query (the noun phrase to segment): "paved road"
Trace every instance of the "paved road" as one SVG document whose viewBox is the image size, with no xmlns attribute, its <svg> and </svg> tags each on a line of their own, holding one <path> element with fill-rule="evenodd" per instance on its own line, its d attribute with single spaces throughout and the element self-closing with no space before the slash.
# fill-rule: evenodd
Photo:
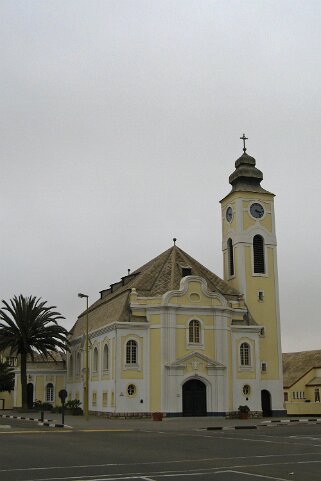
<svg viewBox="0 0 321 481">
<path fill-rule="evenodd" d="M 203 429 L 165 430 L 163 424 L 147 423 L 137 429 L 129 429 L 119 421 L 112 430 L 100 427 L 80 428 L 76 430 L 39 428 L 35 423 L 28 429 L 27 422 L 23 421 L 24 428 L 19 430 L 16 426 L 6 431 L 2 429 L 0 433 L 0 481 L 49 481 L 102 480 L 175 481 L 189 479 L 196 481 L 262 481 L 266 480 L 321 481 L 321 425 L 310 425 L 270 427 L 264 427 L 254 430 L 207 431 Z"/>
</svg>

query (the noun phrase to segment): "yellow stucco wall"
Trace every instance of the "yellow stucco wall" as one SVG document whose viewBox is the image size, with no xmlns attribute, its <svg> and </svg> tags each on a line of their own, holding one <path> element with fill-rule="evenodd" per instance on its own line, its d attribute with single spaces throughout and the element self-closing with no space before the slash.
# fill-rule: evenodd
<svg viewBox="0 0 321 481">
<path fill-rule="evenodd" d="M 13 407 L 13 402 L 14 398 L 13 397 L 14 393 L 12 390 L 9 394 L 9 392 L 0 392 L 0 411 L 1 413 L 1 409 L 12 409 Z"/>
<path fill-rule="evenodd" d="M 61 401 L 59 397 L 59 391 L 66 388 L 66 377 L 65 373 L 59 374 L 51 374 L 45 373 L 41 374 L 40 372 L 31 376 L 31 381 L 34 387 L 34 399 L 42 402 L 46 402 L 46 387 L 48 383 L 52 383 L 54 386 L 54 395 L 53 406 L 57 405 L 61 405 Z M 17 375 L 16 407 L 21 407 L 22 403 L 21 384 L 21 380 L 20 375 Z"/>
<path fill-rule="evenodd" d="M 161 352 L 161 344 L 160 329 L 151 329 L 150 332 L 150 394 L 150 407 L 151 411 L 156 412 L 160 410 L 161 388 L 161 368 L 160 364 Z"/>
<path fill-rule="evenodd" d="M 320 415 L 321 417 L 321 403 L 309 402 L 285 402 L 285 409 L 287 410 L 287 414 L 290 415 Z"/>
</svg>

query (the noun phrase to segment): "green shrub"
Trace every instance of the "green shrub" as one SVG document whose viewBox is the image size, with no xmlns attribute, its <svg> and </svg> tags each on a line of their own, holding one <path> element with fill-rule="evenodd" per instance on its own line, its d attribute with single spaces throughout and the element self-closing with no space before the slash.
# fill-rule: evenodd
<svg viewBox="0 0 321 481">
<path fill-rule="evenodd" d="M 68 400 L 65 404 L 65 408 L 68 409 L 75 409 L 80 408 L 81 402 L 80 400 L 75 399 L 73 400 Z"/>
<path fill-rule="evenodd" d="M 39 400 L 35 400 L 34 404 L 33 402 L 33 407 L 34 409 L 47 411 L 49 410 L 51 411 L 53 407 L 51 403 L 45 402 L 43 402 Z"/>
<path fill-rule="evenodd" d="M 241 413 L 248 413 L 250 412 L 250 408 L 246 405 L 241 405 L 238 407 L 238 411 Z"/>
</svg>

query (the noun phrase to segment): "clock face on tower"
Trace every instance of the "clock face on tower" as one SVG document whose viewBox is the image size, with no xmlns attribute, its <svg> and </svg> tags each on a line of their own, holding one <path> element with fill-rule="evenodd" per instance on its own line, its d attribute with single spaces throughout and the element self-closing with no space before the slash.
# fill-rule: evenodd
<svg viewBox="0 0 321 481">
<path fill-rule="evenodd" d="M 226 220 L 229 222 L 231 222 L 233 214 L 232 208 L 230 207 L 228 207 L 226 211 Z"/>
<path fill-rule="evenodd" d="M 250 212 L 253 217 L 257 219 L 262 218 L 264 214 L 264 209 L 262 205 L 258 203 L 253 203 L 250 207 Z"/>
</svg>

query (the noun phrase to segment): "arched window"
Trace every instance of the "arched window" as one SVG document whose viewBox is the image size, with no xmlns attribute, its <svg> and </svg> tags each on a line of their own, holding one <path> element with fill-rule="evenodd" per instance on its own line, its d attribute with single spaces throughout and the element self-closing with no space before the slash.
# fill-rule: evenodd
<svg viewBox="0 0 321 481">
<path fill-rule="evenodd" d="M 76 375 L 80 376 L 81 364 L 81 356 L 79 352 L 78 352 L 76 356 Z"/>
<path fill-rule="evenodd" d="M 253 255 L 254 269 L 254 273 L 265 273 L 265 269 L 264 248 L 264 240 L 262 236 L 260 235 L 255 235 L 253 239 Z"/>
<path fill-rule="evenodd" d="M 73 377 L 73 358 L 72 353 L 69 358 L 69 376 L 72 377 Z"/>
<path fill-rule="evenodd" d="M 228 272 L 229 276 L 233 276 L 234 274 L 234 262 L 233 249 L 233 245 L 232 240 L 230 237 L 227 242 L 228 258 Z"/>
<path fill-rule="evenodd" d="M 200 322 L 197 320 L 191 320 L 189 323 L 189 342 L 192 343 L 200 343 Z"/>
<path fill-rule="evenodd" d="M 104 345 L 103 354 L 103 370 L 108 370 L 109 368 L 109 361 L 108 357 L 109 353 L 108 346 L 107 344 Z"/>
<path fill-rule="evenodd" d="M 131 340 L 127 342 L 126 347 L 126 364 L 136 364 L 137 362 L 137 342 L 133 340 Z"/>
<path fill-rule="evenodd" d="M 95 347 L 93 353 L 93 371 L 96 372 L 98 371 L 98 351 L 97 347 Z"/>
<path fill-rule="evenodd" d="M 250 346 L 248 343 L 245 342 L 240 345 L 240 362 L 241 366 L 249 366 L 251 365 Z"/>
<path fill-rule="evenodd" d="M 48 383 L 46 387 L 46 402 L 53 402 L 54 400 L 54 387 L 52 383 Z"/>
</svg>

